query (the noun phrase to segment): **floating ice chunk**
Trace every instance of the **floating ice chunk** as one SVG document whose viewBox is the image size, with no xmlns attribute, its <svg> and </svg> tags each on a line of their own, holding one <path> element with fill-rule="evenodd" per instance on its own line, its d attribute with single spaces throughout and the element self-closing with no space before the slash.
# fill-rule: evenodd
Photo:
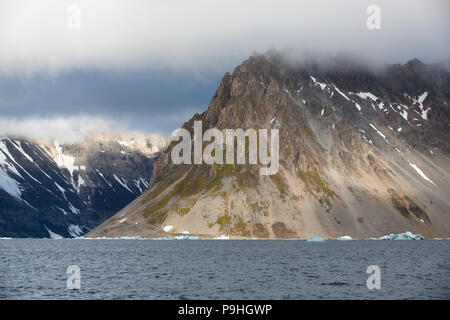
<svg viewBox="0 0 450 320">
<path fill-rule="evenodd" d="M 197 236 L 188 235 L 185 235 L 181 236 L 175 236 L 175 239 L 178 240 L 200 240 L 201 238 Z"/>
<path fill-rule="evenodd" d="M 383 236 L 379 238 L 371 238 L 371 240 L 423 240 L 424 238 L 422 235 L 418 234 L 414 234 L 408 231 L 407 232 L 398 234 L 391 234 Z"/>
<path fill-rule="evenodd" d="M 312 237 L 306 240 L 309 242 L 322 242 L 326 241 L 322 238 L 318 236 L 314 236 L 316 237 Z"/>
<path fill-rule="evenodd" d="M 345 235 L 345 236 L 338 237 L 337 240 L 347 241 L 350 240 L 354 240 L 349 236 Z"/>
<path fill-rule="evenodd" d="M 222 240 L 229 240 L 230 239 L 229 236 L 221 235 L 213 239 Z"/>
<path fill-rule="evenodd" d="M 170 232 L 173 228 L 173 226 L 172 225 L 168 225 L 168 226 L 163 227 L 163 230 L 166 232 Z"/>
<path fill-rule="evenodd" d="M 123 236 L 115 239 L 126 240 L 142 240 L 144 239 L 138 236 Z"/>
</svg>

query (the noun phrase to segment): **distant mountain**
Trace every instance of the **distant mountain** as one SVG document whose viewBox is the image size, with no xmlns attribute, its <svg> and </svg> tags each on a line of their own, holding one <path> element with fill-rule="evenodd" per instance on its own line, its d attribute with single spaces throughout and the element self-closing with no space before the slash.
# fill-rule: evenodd
<svg viewBox="0 0 450 320">
<path fill-rule="evenodd" d="M 137 197 L 148 187 L 153 168 L 154 158 L 167 143 L 165 139 L 156 135 L 148 136 L 141 134 L 122 133 L 124 134 L 94 134 L 87 136 L 83 142 L 70 144 L 62 144 L 57 141 L 46 143 L 18 137 L 0 137 L 0 237 L 76 237 L 82 235 L 111 216 Z"/>
<path fill-rule="evenodd" d="M 305 238 L 316 236 L 337 238 L 346 234 L 354 238 L 367 238 L 408 231 L 422 234 L 426 237 L 450 237 L 450 74 L 445 69 L 413 60 L 403 65 L 390 65 L 375 71 L 346 61 L 337 61 L 324 68 L 313 63 L 294 65 L 288 63 L 275 50 L 264 55 L 254 55 L 237 67 L 232 75 L 225 75 L 206 112 L 194 115 L 183 127 L 191 131 L 195 120 L 203 121 L 203 130 L 210 128 L 278 128 L 280 132 L 280 171 L 274 176 L 259 176 L 260 165 L 174 165 L 169 157 L 174 143 L 157 159 L 150 188 L 117 214 L 89 233 L 89 237 L 146 236 L 151 237 L 155 232 L 165 230 L 173 234 L 188 232 L 195 235 L 271 238 Z"/>
</svg>

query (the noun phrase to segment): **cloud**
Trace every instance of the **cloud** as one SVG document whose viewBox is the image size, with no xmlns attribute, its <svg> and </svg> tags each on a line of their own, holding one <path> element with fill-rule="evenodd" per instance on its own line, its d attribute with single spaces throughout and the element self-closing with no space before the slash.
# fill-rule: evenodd
<svg viewBox="0 0 450 320">
<path fill-rule="evenodd" d="M 415 57 L 425 61 L 432 61 L 449 57 L 448 31 L 450 27 L 448 16 L 450 5 L 446 0 L 423 1 L 417 0 L 400 1 L 380 0 L 375 3 L 371 0 L 334 1 L 256 0 L 192 0 L 188 1 L 110 0 L 1 0 L 0 8 L 0 69 L 28 73 L 44 70 L 53 73 L 74 69 L 126 70 L 147 68 L 151 69 L 168 68 L 176 70 L 190 70 L 199 73 L 223 73 L 250 55 L 253 51 L 264 52 L 272 47 L 282 48 L 286 47 L 299 48 L 313 52 L 334 54 L 344 52 L 367 56 L 371 59 L 389 62 L 403 62 Z M 381 9 L 381 30 L 371 31 L 366 28 L 367 6 L 377 4 Z M 67 9 L 74 4 L 80 9 L 80 29 L 69 29 L 67 25 L 74 13 Z"/>
<path fill-rule="evenodd" d="M 74 117 L 33 118 L 19 119 L 0 117 L 0 136 L 21 136 L 39 140 L 48 141 L 56 139 L 64 143 L 69 143 L 78 142 L 82 140 L 86 134 L 96 132 L 107 132 L 118 128 L 115 122 L 99 118 L 94 118 L 87 116 L 78 116 Z"/>
<path fill-rule="evenodd" d="M 196 112 L 200 112 L 206 109 L 218 85 L 220 77 L 198 78 L 188 73 L 127 71 L 119 72 L 81 71 L 71 71 L 51 76 L 41 73 L 25 76 L 0 75 L 0 114 L 4 117 L 20 119 L 27 118 L 40 118 L 73 117 L 81 115 L 89 115 L 95 118 L 101 118 L 112 119 L 122 127 L 151 133 L 160 132 L 168 134 Z"/>
<path fill-rule="evenodd" d="M 137 130 L 149 133 L 159 132 L 168 134 L 181 125 L 195 113 L 206 109 L 224 72 L 232 70 L 255 51 L 262 54 L 273 47 L 279 49 L 289 61 L 298 63 L 307 59 L 330 63 L 329 57 L 343 55 L 354 57 L 363 64 L 396 63 L 418 58 L 424 62 L 449 61 L 450 43 L 448 36 L 450 4 L 447 0 L 376 0 L 331 0 L 309 1 L 287 0 L 79 0 L 0 0 L 0 134 L 23 135 L 44 139 L 77 140 L 86 132 L 92 130 Z M 374 4 L 381 8 L 381 30 L 371 31 L 366 28 L 367 7 Z M 74 7 L 79 9 L 80 29 L 74 28 Z"/>
</svg>

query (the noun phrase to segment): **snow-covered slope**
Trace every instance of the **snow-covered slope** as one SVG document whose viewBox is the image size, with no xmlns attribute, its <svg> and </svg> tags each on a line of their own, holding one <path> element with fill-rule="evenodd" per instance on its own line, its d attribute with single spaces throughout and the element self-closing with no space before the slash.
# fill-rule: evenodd
<svg viewBox="0 0 450 320">
<path fill-rule="evenodd" d="M 45 143 L 17 137 L 0 137 L 0 236 L 17 237 L 33 237 L 80 236 L 106 219 L 138 196 L 148 187 L 153 168 L 153 159 L 166 144 L 165 138 L 157 135 L 148 136 L 136 133 L 104 134 L 88 135 L 82 143 L 70 144 L 66 145 L 56 141 Z"/>
</svg>

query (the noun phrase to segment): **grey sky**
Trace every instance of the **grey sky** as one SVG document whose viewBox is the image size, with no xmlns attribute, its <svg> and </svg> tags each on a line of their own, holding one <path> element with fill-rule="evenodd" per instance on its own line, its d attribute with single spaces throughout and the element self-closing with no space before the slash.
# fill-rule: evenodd
<svg viewBox="0 0 450 320">
<path fill-rule="evenodd" d="M 449 1 L 377 1 L 355 0 L 351 1 L 225 0 L 154 1 L 142 0 L 0 0 L 0 134 L 8 133 L 5 129 L 25 128 L 16 124 L 25 119 L 37 121 L 54 117 L 71 118 L 86 116 L 104 120 L 112 127 L 121 126 L 129 129 L 168 133 L 196 112 L 206 108 L 224 72 L 229 71 L 255 51 L 264 52 L 273 47 L 301 50 L 324 55 L 347 53 L 364 58 L 373 63 L 390 63 L 405 62 L 415 57 L 427 62 L 438 61 L 450 57 L 450 40 Z M 367 7 L 374 4 L 381 8 L 381 30 L 371 31 L 366 28 Z M 74 11 L 67 11 L 72 4 L 80 9 L 80 29 L 70 30 L 66 24 Z M 68 121 L 69 126 L 78 121 Z"/>
</svg>

